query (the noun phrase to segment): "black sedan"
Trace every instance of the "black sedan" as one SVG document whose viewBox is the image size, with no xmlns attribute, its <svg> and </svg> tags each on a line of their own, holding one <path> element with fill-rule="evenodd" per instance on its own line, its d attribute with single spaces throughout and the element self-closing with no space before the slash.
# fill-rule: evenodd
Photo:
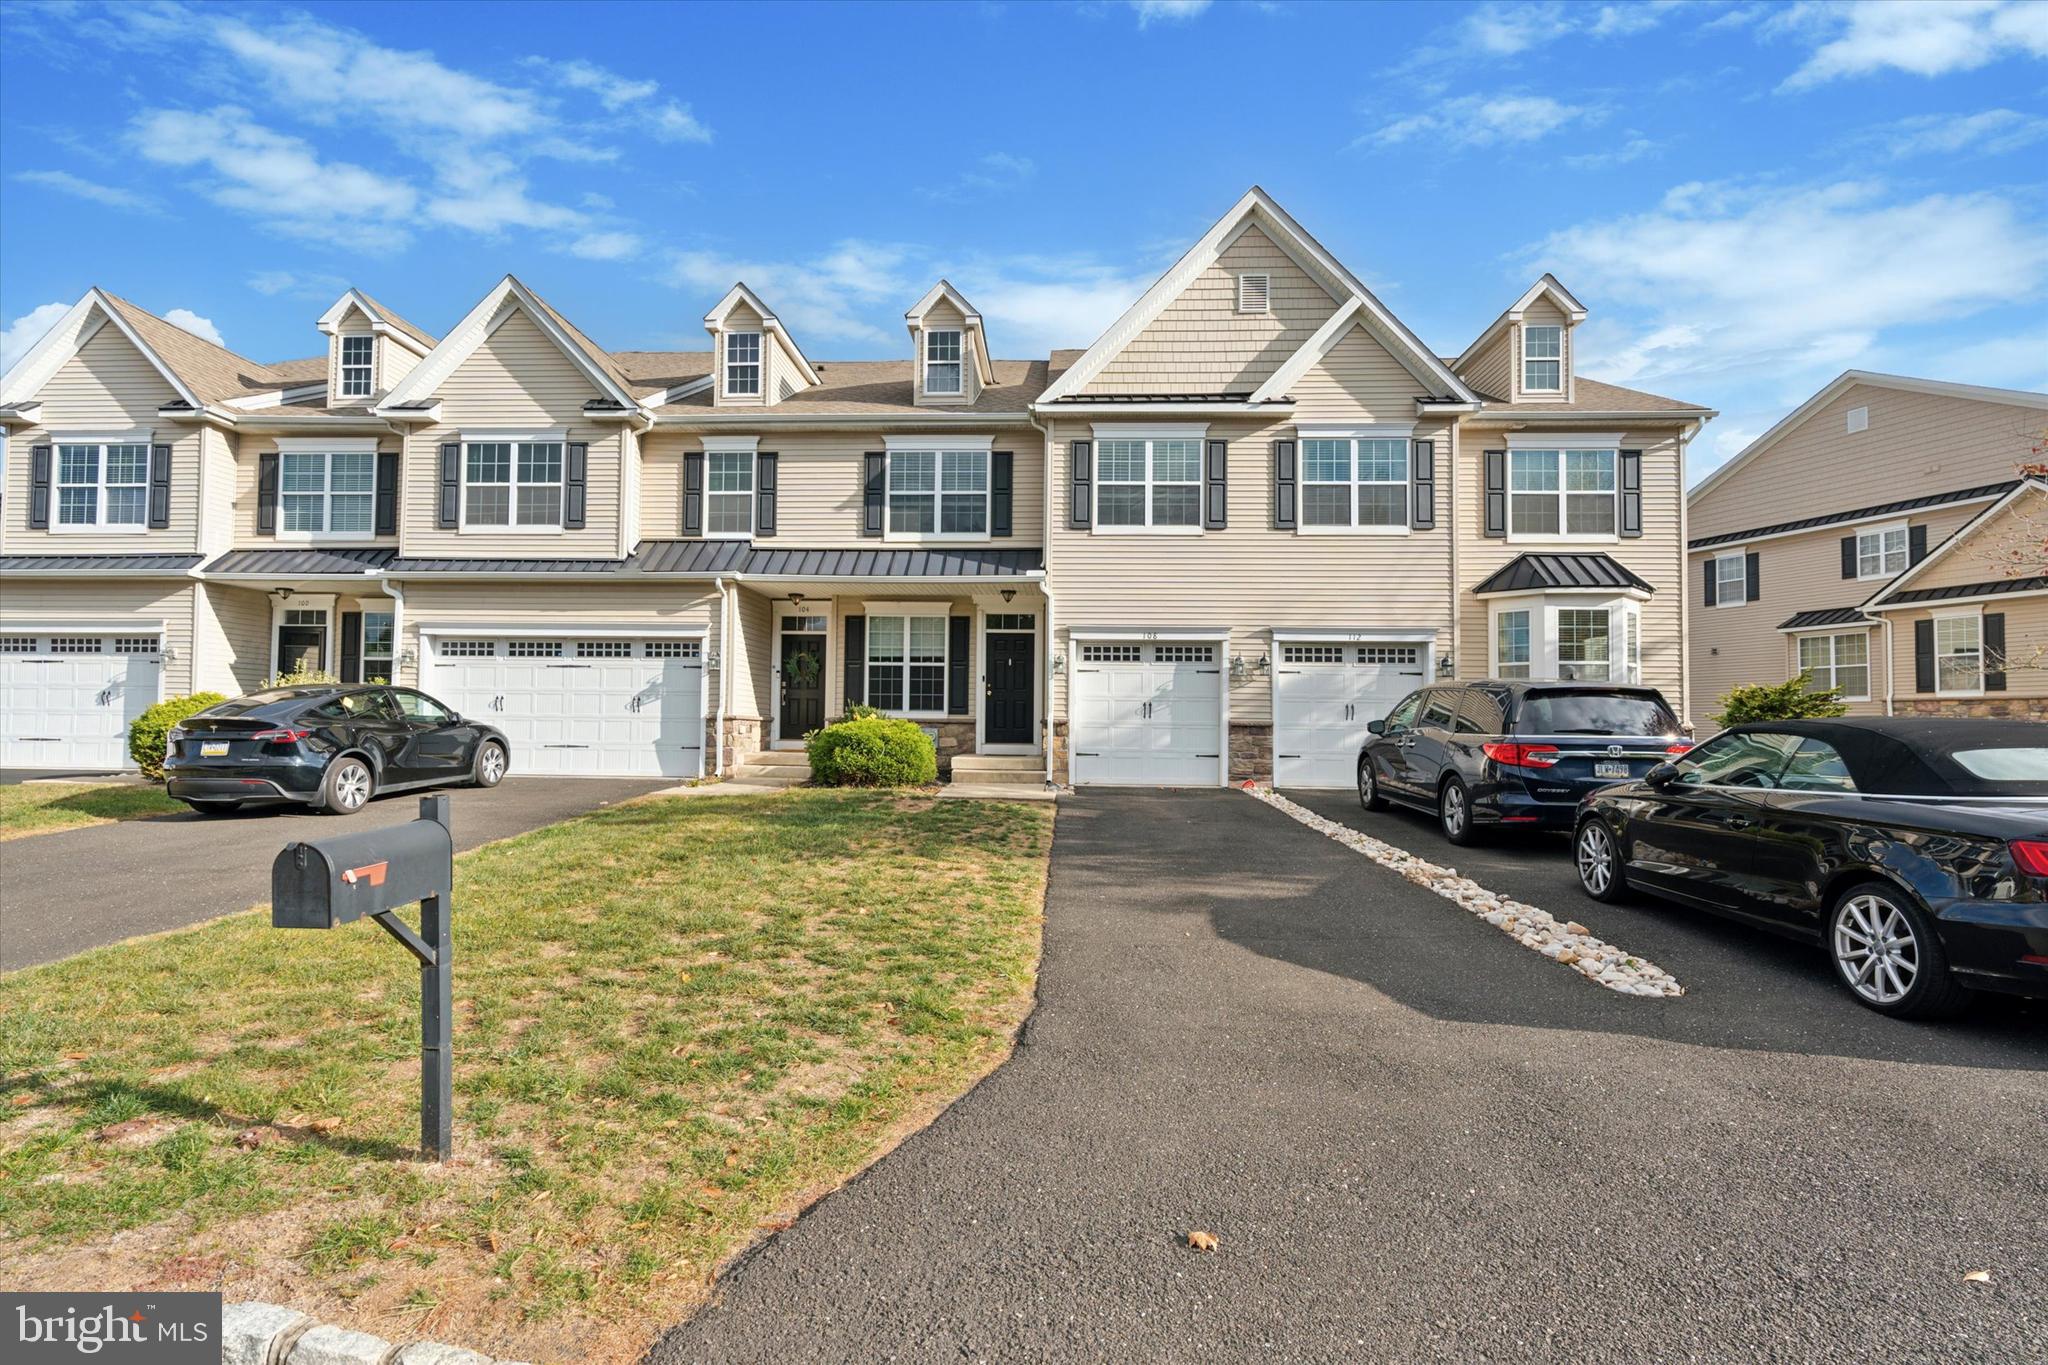
<svg viewBox="0 0 2048 1365">
<path fill-rule="evenodd" d="M 2019 721 L 1891 718 L 1765 723 L 1734 727 L 1636 781 L 1604 789 L 1586 799 L 1574 838 L 1581 887 L 1599 901 L 1615 900 L 1630 886 L 1822 945 L 1842 982 L 1863 1005 L 1893 1016 L 1936 1017 L 1959 1010 L 1974 989 L 2048 998 L 2048 727 Z"/>
<path fill-rule="evenodd" d="M 225 813 L 253 803 L 298 802 L 330 813 L 349 814 L 361 809 L 376 793 L 458 782 L 494 787 L 509 771 L 510 747 L 504 735 L 493 727 L 464 719 L 426 694 L 399 686 L 330 686 L 277 687 L 218 704 L 188 718 L 169 733 L 164 767 L 167 793 L 203 813 Z"/>
</svg>

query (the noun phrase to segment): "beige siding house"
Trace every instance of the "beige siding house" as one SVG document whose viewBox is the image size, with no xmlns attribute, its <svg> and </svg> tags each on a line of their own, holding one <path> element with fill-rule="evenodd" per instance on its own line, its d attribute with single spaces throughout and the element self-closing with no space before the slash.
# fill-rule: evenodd
<svg viewBox="0 0 2048 1365">
<path fill-rule="evenodd" d="M 2048 431 L 2048 395 L 1853 371 L 1830 384 L 1694 490 L 1688 499 L 1692 667 L 1702 719 L 1738 684 L 1781 683 L 1804 672 L 1816 688 L 1839 687 L 1852 714 L 1951 713 L 2048 717 L 2048 673 L 2030 642 L 2039 636 L 2048 588 L 2048 533 L 2032 510 L 2038 501 L 2024 479 Z"/>
<path fill-rule="evenodd" d="M 1491 676 L 1642 682 L 1695 705 L 1684 645 L 1690 596 L 1680 497 L 1686 444 L 1712 412 L 1578 375 L 1572 338 L 1587 309 L 1545 275 L 1453 360 L 1430 349 L 1267 195 L 1250 191 L 1091 347 L 1029 359 L 997 359 L 975 304 L 944 279 L 908 308 L 899 359 L 814 362 L 765 298 L 738 283 L 705 314 L 702 351 L 606 351 L 516 278 L 506 277 L 438 338 L 352 288 L 320 317 L 321 355 L 266 366 L 231 354 L 95 289 L 0 385 L 7 449 L 0 602 L 1 765 L 56 768 L 118 767 L 125 719 L 158 697 L 206 687 L 236 692 L 293 669 L 413 686 L 509 734 L 515 771 L 689 777 L 745 772 L 856 704 L 924 725 L 952 778 L 1207 786 L 1247 778 L 1346 787 L 1368 723 L 1423 684 Z"/>
</svg>

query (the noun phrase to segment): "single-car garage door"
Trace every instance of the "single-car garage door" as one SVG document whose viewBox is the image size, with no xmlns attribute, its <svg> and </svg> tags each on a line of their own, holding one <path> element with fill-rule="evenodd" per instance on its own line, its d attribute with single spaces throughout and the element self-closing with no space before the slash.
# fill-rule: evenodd
<svg viewBox="0 0 2048 1365">
<path fill-rule="evenodd" d="M 540 638 L 515 636 L 433 635 L 432 668 L 422 688 L 466 716 L 503 730 L 512 747 L 512 771 L 529 774 L 692 777 L 703 775 L 703 646 L 697 638 Z"/>
<path fill-rule="evenodd" d="M 1403 697 L 1425 683 L 1424 649 L 1420 644 L 1362 644 L 1304 641 L 1279 643 L 1274 671 L 1275 784 L 1282 787 L 1348 788 L 1355 782 L 1358 752 L 1368 734 L 1367 722 L 1384 716 Z"/>
<path fill-rule="evenodd" d="M 10 630 L 0 634 L 0 766 L 87 772 L 119 770 L 134 767 L 126 749 L 129 723 L 160 698 L 162 636 L 155 628 L 128 634 L 40 629 L 34 632 Z"/>
<path fill-rule="evenodd" d="M 1224 781 L 1222 725 L 1224 698 L 1221 646 L 1213 643 L 1157 643 L 1138 640 L 1077 643 L 1070 687 L 1070 774 L 1075 785 L 1220 786 Z"/>
</svg>

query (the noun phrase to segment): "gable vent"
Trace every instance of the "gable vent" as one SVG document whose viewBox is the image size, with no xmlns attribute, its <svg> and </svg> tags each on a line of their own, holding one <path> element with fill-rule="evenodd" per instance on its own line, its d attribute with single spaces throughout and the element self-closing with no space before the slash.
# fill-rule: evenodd
<svg viewBox="0 0 2048 1365">
<path fill-rule="evenodd" d="M 1847 410 L 1847 424 L 1846 428 L 1848 433 L 1857 433 L 1866 430 L 1868 426 L 1868 407 L 1860 406 Z"/>
<path fill-rule="evenodd" d="M 1245 314 L 1263 314 L 1269 312 L 1270 275 L 1262 273 L 1245 273 L 1238 276 L 1237 312 Z"/>
</svg>

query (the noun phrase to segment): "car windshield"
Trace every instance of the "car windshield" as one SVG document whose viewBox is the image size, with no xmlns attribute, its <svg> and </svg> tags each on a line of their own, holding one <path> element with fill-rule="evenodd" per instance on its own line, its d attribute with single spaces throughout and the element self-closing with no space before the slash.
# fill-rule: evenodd
<svg viewBox="0 0 2048 1365">
<path fill-rule="evenodd" d="M 1589 692 L 1541 692 L 1524 697 L 1516 725 L 1517 733 L 1527 735 L 1563 735 L 1568 734 L 1636 736 L 1674 735 L 1679 728 L 1677 720 L 1659 698 L 1637 694 Z"/>
</svg>

